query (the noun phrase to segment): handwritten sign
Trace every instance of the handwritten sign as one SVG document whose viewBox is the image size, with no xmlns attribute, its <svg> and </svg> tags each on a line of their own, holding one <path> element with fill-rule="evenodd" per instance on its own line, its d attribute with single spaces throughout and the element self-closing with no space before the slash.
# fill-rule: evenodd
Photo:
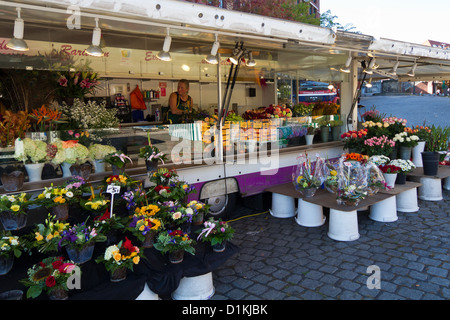
<svg viewBox="0 0 450 320">
<path fill-rule="evenodd" d="M 112 185 L 108 185 L 107 188 L 106 192 L 111 194 L 111 198 L 110 213 L 110 218 L 112 217 L 113 213 L 113 209 L 114 195 L 120 193 L 120 186 Z"/>
</svg>

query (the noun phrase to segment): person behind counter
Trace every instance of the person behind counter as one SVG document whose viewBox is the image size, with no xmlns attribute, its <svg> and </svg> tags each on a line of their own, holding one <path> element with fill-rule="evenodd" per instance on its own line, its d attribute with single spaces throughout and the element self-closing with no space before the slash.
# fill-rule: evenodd
<svg viewBox="0 0 450 320">
<path fill-rule="evenodd" d="M 178 83 L 177 91 L 172 93 L 169 97 L 169 108 L 168 117 L 172 122 L 172 124 L 181 123 L 184 115 L 188 113 L 192 112 L 193 102 L 192 98 L 188 94 L 189 88 L 189 84 L 188 80 L 182 79 Z"/>
</svg>

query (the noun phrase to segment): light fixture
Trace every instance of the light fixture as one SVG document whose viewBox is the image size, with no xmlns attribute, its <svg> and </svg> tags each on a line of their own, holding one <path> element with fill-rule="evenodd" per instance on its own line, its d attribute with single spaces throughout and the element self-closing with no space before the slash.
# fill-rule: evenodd
<svg viewBox="0 0 450 320">
<path fill-rule="evenodd" d="M 373 75 L 373 71 L 375 68 L 375 58 L 372 58 L 370 61 L 370 62 L 367 68 L 364 68 L 363 71 L 364 72 L 371 75 L 372 73 Z"/>
<path fill-rule="evenodd" d="M 415 72 L 417 67 L 417 63 L 415 60 L 415 62 L 411 69 L 407 74 L 408 76 L 413 77 L 415 76 Z"/>
<path fill-rule="evenodd" d="M 170 37 L 169 28 L 167 28 L 167 34 L 165 38 L 162 50 L 156 55 L 160 60 L 165 61 L 171 61 L 171 57 L 169 52 L 171 44 L 172 38 Z"/>
<path fill-rule="evenodd" d="M 237 42 L 236 45 L 232 52 L 232 56 L 229 58 L 231 62 L 235 65 L 237 65 L 239 61 L 239 60 L 244 52 L 241 45 L 241 47 L 240 49 Z"/>
<path fill-rule="evenodd" d="M 218 64 L 218 60 L 217 53 L 220 46 L 220 42 L 219 44 L 217 33 L 215 36 L 215 41 L 212 46 L 210 54 L 206 57 L 206 61 L 211 64 Z"/>
<path fill-rule="evenodd" d="M 93 31 L 92 42 L 92 44 L 86 49 L 86 53 L 92 56 L 97 57 L 103 56 L 103 52 L 100 46 L 101 36 L 101 30 L 98 26 L 98 20 L 99 20 L 96 16 L 95 20 L 96 26 Z"/>
<path fill-rule="evenodd" d="M 351 51 L 349 54 L 349 56 L 344 66 L 340 68 L 340 71 L 346 73 L 350 73 L 350 65 L 352 61 Z"/>
<path fill-rule="evenodd" d="M 21 9 L 22 8 L 17 7 L 16 9 L 18 16 L 15 20 L 14 26 L 13 39 L 10 39 L 6 46 L 7 48 L 18 51 L 28 51 L 29 49 L 26 43 L 23 39 L 24 29 L 24 22 L 20 15 Z"/>
<path fill-rule="evenodd" d="M 397 70 L 399 65 L 399 61 L 397 60 L 393 67 L 393 68 L 387 73 L 391 75 L 395 75 L 397 74 Z"/>
<path fill-rule="evenodd" d="M 256 65 L 256 61 L 253 59 L 253 55 L 252 51 L 249 51 L 248 54 L 248 59 L 246 65 L 246 66 L 250 67 L 254 67 Z"/>
<path fill-rule="evenodd" d="M 367 82 L 365 86 L 368 88 L 372 88 L 372 76 L 369 80 L 368 84 Z"/>
</svg>

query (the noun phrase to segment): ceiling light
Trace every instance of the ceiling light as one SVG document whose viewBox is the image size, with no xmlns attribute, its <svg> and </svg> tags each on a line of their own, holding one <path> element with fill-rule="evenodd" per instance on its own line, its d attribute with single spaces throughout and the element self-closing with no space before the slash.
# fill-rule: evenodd
<svg viewBox="0 0 450 320">
<path fill-rule="evenodd" d="M 249 51 L 248 54 L 248 60 L 246 64 L 246 65 L 250 67 L 254 67 L 256 65 L 256 61 L 253 59 L 253 55 L 252 51 Z"/>
<path fill-rule="evenodd" d="M 234 49 L 233 48 L 232 56 L 229 58 L 232 63 L 236 65 L 238 64 L 239 60 L 244 52 L 242 49 L 243 48 L 239 48 L 237 42 L 236 45 Z"/>
<path fill-rule="evenodd" d="M 346 73 L 350 73 L 350 65 L 352 61 L 351 51 L 349 54 L 349 56 L 344 66 L 340 68 L 340 71 Z"/>
<path fill-rule="evenodd" d="M 158 58 L 163 61 L 171 61 L 171 57 L 169 53 L 170 48 L 172 39 L 170 36 L 168 27 L 167 29 L 167 34 L 165 38 L 162 51 L 160 51 L 157 55 Z"/>
<path fill-rule="evenodd" d="M 21 9 L 20 7 L 16 8 L 16 9 L 18 16 L 15 20 L 14 26 L 13 39 L 10 39 L 6 46 L 7 48 L 18 51 L 28 51 L 29 49 L 26 43 L 23 39 L 24 29 L 24 22 L 20 15 Z"/>
<path fill-rule="evenodd" d="M 218 60 L 217 53 L 220 46 L 220 43 L 218 42 L 218 38 L 216 33 L 216 38 L 211 49 L 210 56 L 209 54 L 206 58 L 206 61 L 211 64 L 218 64 Z"/>
<path fill-rule="evenodd" d="M 103 56 L 103 52 L 100 46 L 101 36 L 101 30 L 98 26 L 98 21 L 99 19 L 97 17 L 95 18 L 96 26 L 93 31 L 92 42 L 92 44 L 86 49 L 86 53 L 92 56 L 98 57 Z"/>
<path fill-rule="evenodd" d="M 365 86 L 368 88 L 372 88 L 372 78 L 370 78 L 368 84 L 367 82 Z"/>
<path fill-rule="evenodd" d="M 413 66 L 409 72 L 407 74 L 408 76 L 413 77 L 415 76 L 415 72 L 417 67 L 417 62 L 415 62 Z"/>
<path fill-rule="evenodd" d="M 372 73 L 373 75 L 373 71 L 375 68 L 375 58 L 372 58 L 370 61 L 369 65 L 368 67 L 363 69 L 363 73 L 364 72 L 371 75 Z"/>
<path fill-rule="evenodd" d="M 394 65 L 392 69 L 387 73 L 391 75 L 395 75 L 397 74 L 397 70 L 399 65 L 399 61 L 397 61 Z"/>
</svg>

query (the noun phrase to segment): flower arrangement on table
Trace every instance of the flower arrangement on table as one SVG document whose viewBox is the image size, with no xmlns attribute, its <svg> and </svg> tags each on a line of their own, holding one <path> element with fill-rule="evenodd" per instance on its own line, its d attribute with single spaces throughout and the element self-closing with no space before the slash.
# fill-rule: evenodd
<svg viewBox="0 0 450 320">
<path fill-rule="evenodd" d="M 211 205 L 195 200 L 193 200 L 186 204 L 186 208 L 191 208 L 193 211 L 193 221 L 192 221 L 194 225 L 202 223 L 204 218 L 209 212 Z"/>
<path fill-rule="evenodd" d="M 390 158 L 386 156 L 382 155 L 373 155 L 369 157 L 368 162 L 374 163 L 377 167 L 378 166 L 382 165 L 387 164 L 390 162 Z"/>
<path fill-rule="evenodd" d="M 384 173 L 391 174 L 393 174 L 401 172 L 401 168 L 397 166 L 393 165 L 389 163 L 390 164 L 383 164 L 378 166 L 380 170 Z"/>
<path fill-rule="evenodd" d="M 183 227 L 185 223 L 186 224 L 190 225 L 193 220 L 194 212 L 192 208 L 179 205 L 175 205 L 168 210 L 165 210 L 163 215 L 161 216 L 165 226 L 166 225 L 171 228 Z"/>
<path fill-rule="evenodd" d="M 121 191 L 130 188 L 136 187 L 136 185 L 139 181 L 131 179 L 129 175 L 125 173 L 122 173 L 124 174 L 105 176 L 102 180 L 100 184 L 101 185 L 103 190 L 106 190 L 107 186 L 110 185 L 120 186 L 121 187 Z"/>
<path fill-rule="evenodd" d="M 88 193 L 90 192 L 92 187 L 83 177 L 79 176 L 72 176 L 61 186 L 68 191 L 72 192 L 75 198 L 79 198 L 83 196 L 83 194 Z"/>
<path fill-rule="evenodd" d="M 152 174 L 149 179 L 152 182 L 156 185 L 162 185 L 167 186 L 178 181 L 178 174 L 176 170 L 176 169 L 159 168 L 159 169 Z"/>
<path fill-rule="evenodd" d="M 117 153 L 117 149 L 115 147 L 108 145 L 101 144 L 95 143 L 96 144 L 91 144 L 88 148 L 89 153 L 89 157 L 90 159 L 103 161 L 106 156 L 108 155 Z"/>
<path fill-rule="evenodd" d="M 111 245 L 106 249 L 104 254 L 99 257 L 95 260 L 98 263 L 103 263 L 107 271 L 112 272 L 122 268 L 125 268 L 133 271 L 133 266 L 139 264 L 142 257 L 142 253 L 139 247 L 133 245 L 131 241 L 125 236 L 125 241 L 121 241 L 117 244 Z"/>
<path fill-rule="evenodd" d="M 386 117 L 388 118 L 383 118 L 383 122 L 390 124 L 387 128 L 389 132 L 389 137 L 393 138 L 397 133 L 405 132 L 404 131 L 405 127 L 406 129 L 407 120 L 402 118 L 392 117 Z"/>
<path fill-rule="evenodd" d="M 364 145 L 364 141 L 367 134 L 367 129 L 363 129 L 358 131 L 354 130 L 348 131 L 344 133 L 341 135 L 341 139 L 343 139 L 344 144 L 344 148 L 347 149 L 351 150 L 352 149 L 360 151 Z"/>
<path fill-rule="evenodd" d="M 331 163 L 331 162 L 327 160 L 325 166 L 324 170 L 325 178 L 324 185 L 327 190 L 332 193 L 334 193 L 337 191 L 338 181 L 337 167 L 337 163 Z"/>
<path fill-rule="evenodd" d="M 64 223 L 59 221 L 54 218 L 50 213 L 43 223 L 38 224 L 34 230 L 34 233 L 30 236 L 32 237 L 26 240 L 30 248 L 34 248 L 38 250 L 38 252 L 44 253 L 53 252 L 58 252 L 58 244 L 61 237 L 62 232 L 68 228 L 69 223 Z"/>
<path fill-rule="evenodd" d="M 360 157 L 360 160 L 353 159 L 355 154 L 350 154 L 351 156 L 349 159 L 349 154 L 344 155 L 339 159 L 338 174 L 338 187 L 336 193 L 337 197 L 336 198 L 339 204 L 354 206 L 358 205 L 359 202 L 367 196 L 367 189 L 368 183 L 364 163 L 365 165 L 365 159 Z"/>
<path fill-rule="evenodd" d="M 152 145 L 149 132 L 147 133 L 148 141 L 148 145 L 144 146 L 139 149 L 139 157 L 143 158 L 147 161 L 152 161 L 156 162 L 161 161 L 163 165 L 165 160 L 166 162 L 167 160 L 167 156 L 163 153 L 156 147 Z"/>
<path fill-rule="evenodd" d="M 398 167 L 400 169 L 398 173 L 402 173 L 405 174 L 409 173 L 414 169 L 416 168 L 415 164 L 411 161 L 409 160 L 399 159 L 395 159 L 390 161 L 389 165 Z"/>
<path fill-rule="evenodd" d="M 58 96 L 63 97 L 72 97 L 83 98 L 87 94 L 94 93 L 97 88 L 99 84 L 99 79 L 98 74 L 94 72 L 84 71 L 67 71 L 65 72 L 60 72 L 59 75 L 58 82 L 57 80 L 58 86 L 56 92 Z"/>
<path fill-rule="evenodd" d="M 163 228 L 163 224 L 161 220 L 150 216 L 150 217 L 142 215 L 136 216 L 135 214 L 131 219 L 126 229 L 132 233 L 137 239 L 143 242 L 145 241 L 147 237 L 152 238 Z"/>
<path fill-rule="evenodd" d="M 184 251 L 189 253 L 193 255 L 195 254 L 195 250 L 194 246 L 196 242 L 192 239 L 191 239 L 187 233 L 185 233 L 178 229 L 176 230 L 172 230 L 163 230 L 157 235 L 157 240 L 154 244 L 154 248 L 161 252 L 163 254 L 168 253 L 172 253 L 178 251 Z"/>
<path fill-rule="evenodd" d="M 89 151 L 87 147 L 80 143 L 76 140 L 70 140 L 66 141 L 58 140 L 53 143 L 57 146 L 57 151 L 55 156 L 52 160 L 52 164 L 60 164 L 64 162 L 71 164 L 81 164 L 86 162 L 89 158 Z"/>
<path fill-rule="evenodd" d="M 0 213 L 9 211 L 16 215 L 23 214 L 27 214 L 27 208 L 35 202 L 30 200 L 31 196 L 28 194 L 23 192 L 18 195 L 4 195 L 0 196 Z"/>
<path fill-rule="evenodd" d="M 104 162 L 110 164 L 113 168 L 113 172 L 115 167 L 120 169 L 124 170 L 127 165 L 128 164 L 132 164 L 133 162 L 131 158 L 126 155 L 122 153 L 115 152 L 107 155 L 104 158 Z"/>
<path fill-rule="evenodd" d="M 34 131 L 44 132 L 57 130 L 57 125 L 67 122 L 61 119 L 63 113 L 58 110 L 54 110 L 44 105 L 37 109 L 33 109 L 31 113 L 27 114 L 31 120 L 32 118 L 31 125 Z"/>
<path fill-rule="evenodd" d="M 363 128 L 367 129 L 367 135 L 368 137 L 372 137 L 389 136 L 390 134 L 389 128 L 390 124 L 388 122 L 378 121 L 377 122 L 371 121 L 366 121 L 361 124 Z"/>
<path fill-rule="evenodd" d="M 364 140 L 364 145 L 362 151 L 363 152 L 370 156 L 376 155 L 380 155 L 387 156 L 391 154 L 396 144 L 395 139 L 394 137 L 394 140 L 389 139 L 387 136 L 383 135 L 379 137 L 375 136 L 371 138 Z"/>
<path fill-rule="evenodd" d="M 108 210 L 108 205 L 111 201 L 107 199 L 100 193 L 92 196 L 87 199 L 80 199 L 80 206 L 87 211 L 92 213 L 96 216 L 97 216 L 104 213 L 107 208 Z"/>
<path fill-rule="evenodd" d="M 419 141 L 426 141 L 431 133 L 431 128 L 427 127 L 429 126 L 421 125 L 423 126 L 416 125 L 415 127 L 409 128 L 405 128 L 405 132 L 406 130 L 409 134 L 413 134 L 419 137 Z"/>
<path fill-rule="evenodd" d="M 43 163 L 48 161 L 47 144 L 46 142 L 39 140 L 33 140 L 29 138 L 24 138 L 26 139 L 16 141 L 14 158 L 19 161 L 21 161 L 25 164 L 36 163 Z M 24 143 L 18 143 L 22 141 Z"/>
<path fill-rule="evenodd" d="M 398 133 L 393 137 L 393 141 L 397 144 L 401 146 L 408 147 L 412 147 L 410 148 L 417 146 L 420 139 L 417 135 L 411 134 L 409 132 L 405 131 L 404 132 Z"/>
<path fill-rule="evenodd" d="M 10 232 L 8 232 L 2 231 L 0 235 L 0 256 L 8 257 L 12 257 L 14 255 L 17 259 L 21 256 L 24 249 L 22 241 L 19 237 L 20 236 L 12 236 Z"/>
<path fill-rule="evenodd" d="M 67 282 L 73 271 L 77 265 L 68 260 L 64 260 L 64 257 L 47 257 L 27 270 L 28 278 L 20 280 L 21 283 L 28 287 L 26 298 L 37 298 L 43 291 L 49 294 L 57 290 L 62 290 L 67 294 L 68 291 Z"/>
<path fill-rule="evenodd" d="M 210 242 L 211 246 L 224 245 L 226 241 L 232 240 L 235 231 L 230 224 L 220 219 L 216 220 L 212 217 L 203 223 L 204 228 L 198 231 L 199 233 L 198 238 L 197 236 L 197 241 Z"/>
<path fill-rule="evenodd" d="M 126 201 L 126 208 L 129 210 L 134 210 L 134 208 L 138 207 L 143 206 L 148 203 L 147 202 L 147 196 L 145 190 L 140 186 L 133 190 L 125 191 L 121 197 L 122 197 L 122 199 Z"/>
<path fill-rule="evenodd" d="M 59 251 L 62 247 L 67 247 L 71 249 L 80 250 L 89 246 L 93 246 L 97 242 L 101 242 L 106 241 L 106 237 L 94 227 L 90 226 L 84 222 L 67 228 L 61 232 L 61 238 L 58 243 L 58 247 Z"/>
<path fill-rule="evenodd" d="M 71 191 L 63 187 L 53 187 L 52 183 L 50 187 L 44 187 L 44 191 L 37 196 L 36 201 L 37 204 L 45 206 L 47 208 L 51 208 L 60 205 L 71 204 L 77 201 L 78 199 L 74 197 L 74 193 Z"/>
<path fill-rule="evenodd" d="M 292 177 L 294 186 L 296 190 L 306 197 L 310 197 L 314 195 L 316 191 L 321 185 L 324 179 L 324 168 L 325 164 L 323 158 L 317 157 L 314 166 L 308 158 L 307 154 L 300 156 L 299 157 L 299 161 L 297 166 L 294 170 Z"/>
<path fill-rule="evenodd" d="M 379 166 L 370 160 L 365 163 L 368 185 L 367 191 L 369 196 L 376 194 L 381 189 L 386 189 L 386 184 L 382 171 L 377 167 Z"/>
</svg>

